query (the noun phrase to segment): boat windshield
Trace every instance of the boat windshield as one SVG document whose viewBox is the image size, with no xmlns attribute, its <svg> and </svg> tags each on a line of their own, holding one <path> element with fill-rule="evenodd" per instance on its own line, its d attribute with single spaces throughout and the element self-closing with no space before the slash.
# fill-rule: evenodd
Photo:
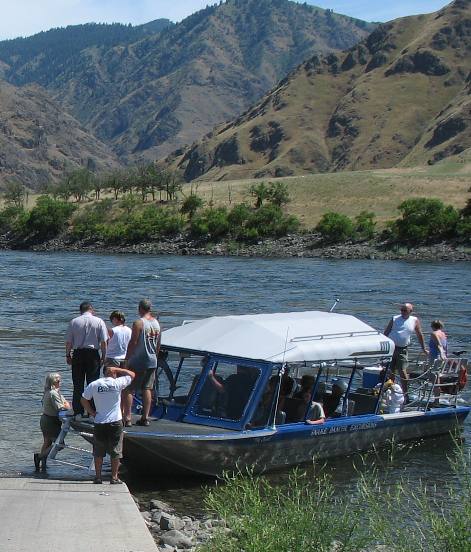
<svg viewBox="0 0 471 552">
<path fill-rule="evenodd" d="M 218 361 L 205 381 L 193 408 L 193 413 L 199 416 L 210 416 L 235 421 L 242 418 L 261 372 L 259 368 Z"/>
</svg>

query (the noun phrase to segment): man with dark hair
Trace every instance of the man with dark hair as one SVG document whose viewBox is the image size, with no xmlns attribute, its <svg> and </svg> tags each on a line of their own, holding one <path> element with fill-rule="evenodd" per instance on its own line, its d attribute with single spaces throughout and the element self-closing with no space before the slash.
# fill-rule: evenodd
<svg viewBox="0 0 471 552">
<path fill-rule="evenodd" d="M 90 415 L 94 417 L 94 442 L 95 484 L 102 484 L 101 476 L 103 459 L 107 453 L 111 456 L 111 484 L 122 484 L 118 476 L 120 463 L 122 455 L 123 429 L 121 407 L 121 392 L 130 385 L 135 376 L 133 372 L 122 368 L 108 366 L 105 370 L 105 376 L 96 380 L 87 386 L 81 398 L 82 405 Z"/>
<path fill-rule="evenodd" d="M 136 375 L 132 385 L 125 390 L 123 405 L 124 422 L 125 426 L 131 426 L 131 413 L 133 398 L 133 393 L 137 390 L 141 390 L 143 406 L 141 418 L 136 425 L 149 426 L 149 417 L 152 399 L 152 390 L 154 386 L 156 370 L 158 362 L 158 355 L 160 347 L 161 331 L 159 323 L 152 313 L 152 305 L 149 300 L 144 299 L 139 302 L 138 309 L 140 318 L 133 323 L 131 337 L 126 354 L 125 363 Z"/>
<path fill-rule="evenodd" d="M 74 414 L 83 414 L 83 408 L 81 402 L 85 379 L 88 384 L 100 377 L 100 367 L 106 356 L 106 343 L 109 336 L 104 321 L 94 315 L 93 306 L 88 302 L 82 302 L 80 306 L 80 315 L 72 320 L 69 324 L 66 340 L 66 362 L 72 367 L 73 393 L 73 399 L 72 403 Z"/>
</svg>

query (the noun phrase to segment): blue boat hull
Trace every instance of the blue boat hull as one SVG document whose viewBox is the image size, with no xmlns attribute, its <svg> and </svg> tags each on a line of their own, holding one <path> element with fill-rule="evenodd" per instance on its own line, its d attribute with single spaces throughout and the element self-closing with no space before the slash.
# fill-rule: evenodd
<svg viewBox="0 0 471 552">
<path fill-rule="evenodd" d="M 162 474 L 185 474 L 213 476 L 221 476 L 225 471 L 232 472 L 251 469 L 256 473 L 267 472 L 312 462 L 313 458 L 325 458 L 345 455 L 385 445 L 393 440 L 399 442 L 435 436 L 455 432 L 463 423 L 471 409 L 467 407 L 436 409 L 426 412 L 408 412 L 395 415 L 369 415 L 329 420 L 320 425 L 290 424 L 279 426 L 275 429 L 253 430 L 241 432 L 212 430 L 208 432 L 188 431 L 185 423 L 178 424 L 181 430 L 177 432 L 159 431 L 159 422 L 154 422 L 148 431 L 126 431 L 124 455 L 127 463 L 137 465 L 141 469 Z"/>
</svg>

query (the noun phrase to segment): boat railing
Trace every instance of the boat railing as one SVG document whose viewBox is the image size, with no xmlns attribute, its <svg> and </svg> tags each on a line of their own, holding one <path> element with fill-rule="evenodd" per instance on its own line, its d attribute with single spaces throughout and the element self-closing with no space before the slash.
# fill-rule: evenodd
<svg viewBox="0 0 471 552">
<path fill-rule="evenodd" d="M 60 432 L 50 449 L 47 456 L 46 461 L 51 460 L 61 464 L 82 469 L 89 470 L 90 465 L 85 465 L 57 458 L 58 453 L 64 450 L 70 450 L 93 458 L 93 454 L 91 450 L 67 444 L 65 440 L 69 433 L 72 433 L 81 437 L 90 442 L 93 440 L 93 431 L 91 426 L 91 432 L 82 431 L 74 429 L 71 424 L 75 417 L 69 412 L 62 412 L 58 415 L 62 423 Z"/>
<path fill-rule="evenodd" d="M 318 334 L 303 336 L 299 336 L 291 338 L 289 342 L 293 343 L 307 341 L 311 341 L 329 339 L 343 339 L 355 337 L 362 337 L 375 335 L 379 335 L 381 332 L 374 330 L 368 330 L 364 331 L 358 331 L 337 333 L 323 334 Z"/>
</svg>

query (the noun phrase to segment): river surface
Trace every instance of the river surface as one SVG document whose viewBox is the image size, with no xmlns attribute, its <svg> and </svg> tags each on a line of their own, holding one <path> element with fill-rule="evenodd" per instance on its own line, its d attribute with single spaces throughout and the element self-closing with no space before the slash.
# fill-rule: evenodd
<svg viewBox="0 0 471 552">
<path fill-rule="evenodd" d="M 0 367 L 2 375 L 0 406 L 0 477 L 33 474 L 32 455 L 41 442 L 39 421 L 43 383 L 46 372 L 57 371 L 63 373 L 63 394 L 71 398 L 71 378 L 64 356 L 64 337 L 68 321 L 78 314 L 78 306 L 83 299 L 92 301 L 98 314 L 106 320 L 113 309 L 123 309 L 130 324 L 135 317 L 137 302 L 143 297 L 149 297 L 158 309 L 163 327 L 178 325 L 185 319 L 218 315 L 329 309 L 337 296 L 341 301 L 336 311 L 356 315 L 378 329 L 383 329 L 402 301 L 414 302 L 428 338 L 430 321 L 435 318 L 444 319 L 452 350 L 466 349 L 471 353 L 471 307 L 470 300 L 471 266 L 466 263 L 412 263 L 393 261 L 294 259 L 265 259 L 157 256 L 123 256 L 65 253 L 0 252 Z M 448 437 L 423 442 L 399 452 L 394 467 L 412 477 L 440 483 L 452 476 L 446 459 L 454 445 Z M 130 487 L 141 497 L 157 492 L 182 510 L 195 511 L 201 509 L 201 481 L 163 481 L 129 477 Z M 350 460 L 335 460 L 329 464 L 339 484 L 348 483 L 352 473 Z M 68 478 L 88 477 L 87 473 L 71 467 L 53 465 L 49 471 L 52 476 Z M 464 428 L 465 447 L 471 446 L 471 421 L 470 416 Z"/>
</svg>

